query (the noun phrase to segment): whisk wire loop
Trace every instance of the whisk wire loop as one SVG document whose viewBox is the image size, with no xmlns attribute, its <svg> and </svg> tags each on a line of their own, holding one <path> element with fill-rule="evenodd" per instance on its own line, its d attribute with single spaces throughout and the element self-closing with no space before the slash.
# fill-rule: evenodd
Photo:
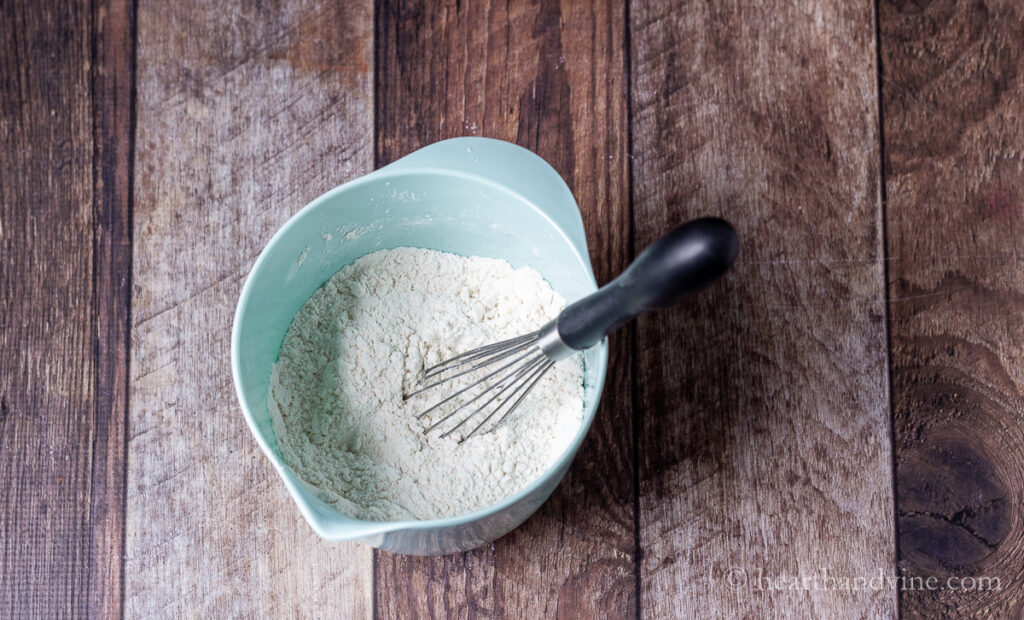
<svg viewBox="0 0 1024 620">
<path fill-rule="evenodd" d="M 471 384 L 455 392 L 448 397 L 420 413 L 416 418 L 422 418 L 429 413 L 449 402 L 453 399 L 469 391 L 505 370 L 515 365 L 531 355 L 532 352 L 528 350 L 500 367 L 477 380 Z M 409 396 L 417 394 L 423 390 L 416 391 Z M 436 384 L 433 384 L 422 389 L 428 389 Z M 439 383 L 446 383 L 449 379 L 445 379 Z"/>
<path fill-rule="evenodd" d="M 461 397 L 468 399 L 429 425 L 424 432 L 428 433 L 464 413 L 460 420 L 442 433 L 442 437 L 451 436 L 464 427 L 469 420 L 482 415 L 483 419 L 460 439 L 459 443 L 476 434 L 497 416 L 497 423 L 492 425 L 491 430 L 498 428 L 521 403 L 554 362 L 543 341 L 545 330 L 554 328 L 552 324 L 534 332 L 474 349 L 425 369 L 417 381 L 417 389 L 405 395 L 407 399 L 472 373 L 486 373 L 418 414 L 419 420 Z M 496 369 L 488 370 L 496 365 Z"/>
<path fill-rule="evenodd" d="M 468 364 L 476 362 L 469 368 L 441 378 L 405 395 L 405 400 L 432 388 L 493 364 L 530 348 L 534 343 L 530 341 L 520 341 L 521 337 L 502 343 L 508 348 L 499 350 L 490 345 L 481 349 L 487 348 L 487 351 L 474 350 L 467 352 L 462 360 L 455 363 L 455 357 L 425 370 L 419 379 L 418 383 L 438 377 L 451 370 L 457 370 Z M 477 362 L 481 357 L 485 359 Z"/>
<path fill-rule="evenodd" d="M 503 341 L 479 347 L 450 358 L 424 370 L 420 381 L 431 378 L 454 368 L 460 367 L 483 358 L 488 360 L 473 367 L 474 369 L 493 362 L 514 352 L 532 346 L 537 337 L 537 331 L 532 333 Z"/>
<path fill-rule="evenodd" d="M 459 429 L 470 419 L 474 417 L 480 412 L 485 410 L 494 402 L 499 399 L 510 390 L 517 390 L 521 385 L 522 378 L 530 373 L 535 369 L 545 363 L 546 358 L 541 354 L 532 358 L 522 366 L 512 371 L 467 403 L 461 406 L 446 417 L 448 419 L 484 395 L 491 394 L 489 398 L 469 415 L 465 417 L 457 424 L 441 435 L 443 437 L 449 436 Z M 460 443 L 471 436 L 492 417 L 493 412 L 471 432 L 460 440 Z M 498 410 L 503 405 L 505 401 L 498 401 Z"/>
<path fill-rule="evenodd" d="M 537 365 L 533 371 L 516 389 L 518 391 L 524 384 L 526 387 L 521 392 L 519 396 L 499 419 L 494 425 L 492 430 L 500 427 L 519 406 L 545 373 L 556 363 L 546 358 Z M 459 444 L 476 434 L 479 430 L 485 426 L 490 419 L 499 412 L 506 402 L 512 401 L 509 399 L 502 402 L 482 421 L 467 435 L 460 439 Z"/>
</svg>

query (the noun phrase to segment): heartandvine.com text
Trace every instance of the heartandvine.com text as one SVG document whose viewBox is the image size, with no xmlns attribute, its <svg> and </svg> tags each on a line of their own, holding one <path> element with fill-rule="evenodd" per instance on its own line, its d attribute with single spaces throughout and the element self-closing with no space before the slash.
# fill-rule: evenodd
<svg viewBox="0 0 1024 620">
<path fill-rule="evenodd" d="M 890 574 L 881 569 L 875 575 L 844 575 L 834 574 L 825 569 L 815 573 L 792 575 L 785 574 L 769 575 L 760 569 L 752 571 L 734 566 L 725 573 L 725 583 L 734 588 L 749 588 L 756 591 L 842 591 L 877 591 L 881 590 L 922 591 L 948 590 L 959 591 L 1000 591 L 1002 587 L 1000 578 L 988 576 L 952 576 L 946 577 L 911 575 L 902 574 L 898 575 Z"/>
</svg>

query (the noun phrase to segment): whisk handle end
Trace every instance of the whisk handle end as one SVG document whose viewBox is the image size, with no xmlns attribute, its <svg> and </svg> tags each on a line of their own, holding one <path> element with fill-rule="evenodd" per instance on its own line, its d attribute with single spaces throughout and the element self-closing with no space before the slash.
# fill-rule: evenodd
<svg viewBox="0 0 1024 620">
<path fill-rule="evenodd" d="M 729 269 L 738 254 L 739 244 L 736 232 L 728 222 L 719 218 L 700 218 L 677 227 L 646 248 L 623 273 L 593 294 L 567 307 L 556 320 L 558 335 L 565 344 L 573 349 L 582 350 L 591 347 L 615 329 L 643 313 L 675 305 L 720 277 Z"/>
</svg>

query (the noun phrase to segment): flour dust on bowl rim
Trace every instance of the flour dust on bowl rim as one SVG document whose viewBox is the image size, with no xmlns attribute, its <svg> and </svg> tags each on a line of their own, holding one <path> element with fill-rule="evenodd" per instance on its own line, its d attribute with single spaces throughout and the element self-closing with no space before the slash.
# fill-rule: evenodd
<svg viewBox="0 0 1024 620">
<path fill-rule="evenodd" d="M 462 255 L 504 259 L 516 268 L 528 265 L 538 271 L 569 304 L 597 290 L 578 206 L 561 177 L 537 155 L 513 144 L 485 138 L 457 138 L 429 145 L 383 168 L 330 190 L 299 211 L 276 233 L 256 261 L 242 289 L 234 320 L 231 351 L 234 383 L 245 418 L 258 444 L 277 470 L 306 520 L 321 537 L 331 541 L 356 540 L 391 552 L 430 555 L 460 552 L 488 543 L 522 524 L 551 494 L 564 475 L 593 420 L 604 382 L 608 356 L 606 341 L 584 353 L 584 412 L 582 424 L 567 448 L 548 470 L 518 493 L 478 511 L 448 518 L 418 521 L 376 522 L 359 520 L 341 514 L 289 468 L 281 457 L 267 405 L 268 379 L 292 319 L 310 296 L 342 267 L 371 252 L 405 246 L 431 249 Z"/>
</svg>

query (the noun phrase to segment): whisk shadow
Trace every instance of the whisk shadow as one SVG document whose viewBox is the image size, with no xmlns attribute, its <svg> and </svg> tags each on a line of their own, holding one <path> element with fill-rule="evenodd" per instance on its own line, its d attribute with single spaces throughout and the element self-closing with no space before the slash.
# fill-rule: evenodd
<svg viewBox="0 0 1024 620">
<path fill-rule="evenodd" d="M 641 511 L 652 508 L 655 503 L 684 494 L 726 469 L 735 441 L 748 433 L 756 422 L 748 416 L 750 402 L 762 381 L 756 364 L 748 364 L 742 352 L 748 346 L 754 318 L 746 307 L 741 310 L 730 303 L 732 296 L 726 283 L 713 287 L 704 295 L 681 307 L 645 317 L 638 321 L 634 381 L 634 421 L 638 506 Z"/>
</svg>

